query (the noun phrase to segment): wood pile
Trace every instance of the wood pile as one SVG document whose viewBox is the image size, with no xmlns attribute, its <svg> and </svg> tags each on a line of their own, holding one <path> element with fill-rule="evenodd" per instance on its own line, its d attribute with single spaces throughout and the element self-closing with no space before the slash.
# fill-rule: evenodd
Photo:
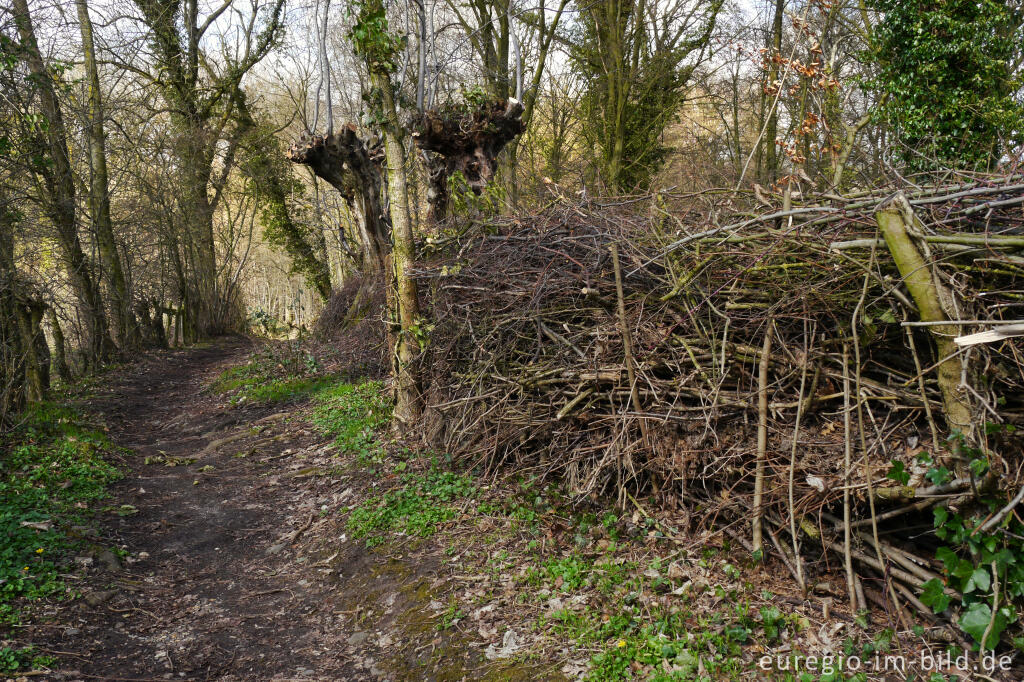
<svg viewBox="0 0 1024 682">
<path fill-rule="evenodd" d="M 914 606 L 921 586 L 939 573 L 930 537 L 914 540 L 899 528 L 930 523 L 933 506 L 960 509 L 986 489 L 1009 500 L 1022 485 L 1021 440 L 1011 427 L 1024 424 L 1024 367 L 1019 340 L 1009 334 L 995 343 L 951 347 L 952 338 L 1024 318 L 1024 177 L 981 177 L 958 184 L 815 198 L 815 202 L 760 214 L 734 212 L 729 221 L 664 210 L 665 195 L 623 201 L 580 204 L 560 200 L 536 214 L 497 218 L 458 237 L 433 242 L 418 276 L 431 293 L 433 323 L 427 389 L 431 408 L 439 414 L 438 445 L 487 468 L 509 463 L 525 472 L 560 475 L 576 494 L 612 493 L 627 507 L 644 500 L 686 525 L 728 527 L 743 543 L 781 559 L 802 585 L 833 549 L 859 568 L 849 571 L 851 606 L 890 596 Z M 909 269 L 908 252 L 924 264 Z"/>
</svg>

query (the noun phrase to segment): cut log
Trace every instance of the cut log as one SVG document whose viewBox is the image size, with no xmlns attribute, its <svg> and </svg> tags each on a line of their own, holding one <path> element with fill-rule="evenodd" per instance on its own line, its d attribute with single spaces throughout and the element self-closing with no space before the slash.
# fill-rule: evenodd
<svg viewBox="0 0 1024 682">
<path fill-rule="evenodd" d="M 876 213 L 876 221 L 905 285 L 916 303 L 922 322 L 946 322 L 949 318 L 944 309 L 943 300 L 952 296 L 935 276 L 910 235 L 913 213 L 903 193 L 899 193 Z M 962 366 L 953 338 L 959 335 L 959 328 L 954 326 L 952 332 L 936 327 L 929 327 L 936 347 L 936 379 L 942 395 L 947 425 L 951 431 L 959 431 L 970 441 L 973 436 L 972 409 L 968 393 L 960 387 Z"/>
</svg>

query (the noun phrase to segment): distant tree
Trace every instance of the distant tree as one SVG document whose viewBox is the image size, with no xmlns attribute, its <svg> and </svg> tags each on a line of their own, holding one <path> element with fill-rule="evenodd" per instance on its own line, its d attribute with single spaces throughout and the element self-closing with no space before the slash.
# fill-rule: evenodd
<svg viewBox="0 0 1024 682">
<path fill-rule="evenodd" d="M 87 91 L 87 99 L 85 135 L 87 139 L 90 170 L 88 199 L 89 213 L 95 235 L 99 253 L 110 288 L 112 298 L 110 308 L 115 339 L 123 351 L 140 343 L 137 324 L 132 308 L 131 293 L 114 235 L 111 215 L 103 99 L 94 43 L 93 29 L 87 0 L 75 0 L 82 43 Z"/>
<path fill-rule="evenodd" d="M 178 243 L 185 256 L 178 268 L 187 336 L 192 338 L 223 333 L 235 325 L 235 302 L 228 297 L 229 289 L 221 284 L 213 220 L 241 142 L 237 127 L 231 126 L 234 97 L 245 75 L 271 51 L 282 30 L 283 0 L 255 4 L 243 11 L 228 0 L 203 17 L 199 0 L 134 0 L 148 35 L 152 62 L 140 67 L 129 61 L 120 64 L 121 68 L 146 76 L 161 95 L 168 110 L 172 135 L 170 147 L 177 176 L 176 196 Z M 206 34 L 227 11 L 249 19 L 238 22 L 237 45 L 215 55 Z"/>
<path fill-rule="evenodd" d="M 647 185 L 664 161 L 668 151 L 662 140 L 664 129 L 677 114 L 693 71 L 704 55 L 723 1 L 678 0 L 660 4 L 651 0 L 599 0 L 583 6 L 569 47 L 576 73 L 589 84 L 583 100 L 582 117 L 585 137 L 600 151 L 600 175 L 610 189 L 621 190 Z"/>
<path fill-rule="evenodd" d="M 240 87 L 236 91 L 235 104 L 238 132 L 241 136 L 239 168 L 244 176 L 251 180 L 259 205 L 264 239 L 289 255 L 292 263 L 292 271 L 303 275 L 308 283 L 325 300 L 331 296 L 330 266 L 322 255 L 325 251 L 323 232 L 319 230 L 313 231 L 301 223 L 299 207 L 289 204 L 289 197 L 296 194 L 301 195 L 303 186 L 293 176 L 292 169 L 285 156 L 282 144 L 267 125 L 256 122 L 245 94 Z"/>
<path fill-rule="evenodd" d="M 884 13 L 874 32 L 874 50 L 870 56 L 879 69 L 870 85 L 889 98 L 878 110 L 878 118 L 888 125 L 892 136 L 900 143 L 900 155 L 909 170 L 927 170 L 944 167 L 986 169 L 997 163 L 1009 143 L 1020 142 L 1024 127 L 1024 109 L 1018 96 L 1020 85 L 1018 49 L 1024 41 L 1020 3 L 991 0 L 872 0 L 873 8 Z"/>
<path fill-rule="evenodd" d="M 11 97 L 19 97 L 24 108 L 17 117 L 32 123 L 26 129 L 18 131 L 15 141 L 23 147 L 22 157 L 39 186 L 40 203 L 55 230 L 70 285 L 78 300 L 80 314 L 85 323 L 84 358 L 87 363 L 108 358 L 115 349 L 109 334 L 107 317 L 99 283 L 79 236 L 76 205 L 77 194 L 67 129 L 58 93 L 60 81 L 57 77 L 63 65 L 45 61 L 38 44 L 32 17 L 26 0 L 13 0 L 12 7 L 20 43 L 19 49 L 15 52 L 29 77 L 18 80 L 19 87 L 9 90 Z"/>
</svg>

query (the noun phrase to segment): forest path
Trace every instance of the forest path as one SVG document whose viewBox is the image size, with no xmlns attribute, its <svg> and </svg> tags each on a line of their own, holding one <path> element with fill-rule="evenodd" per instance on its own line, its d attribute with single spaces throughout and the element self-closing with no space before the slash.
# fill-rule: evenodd
<svg viewBox="0 0 1024 682">
<path fill-rule="evenodd" d="M 154 353 L 108 376 L 90 398 L 90 406 L 105 419 L 114 442 L 133 451 L 126 456 L 125 478 L 113 486 L 110 503 L 116 511 L 104 521 L 92 553 L 75 559 L 89 568 L 74 585 L 85 597 L 66 604 L 25 634 L 60 660 L 50 680 L 320 680 L 483 679 L 485 672 L 473 669 L 469 648 L 455 637 L 437 632 L 428 604 L 444 581 L 436 564 L 384 556 L 344 537 L 338 517 L 326 515 L 360 487 L 356 466 L 344 473 L 327 440 L 295 414 L 302 406 L 230 406 L 204 388 L 225 368 L 242 363 L 252 347 L 250 340 L 234 338 L 196 349 Z M 102 547 L 120 547 L 123 563 Z"/>
</svg>

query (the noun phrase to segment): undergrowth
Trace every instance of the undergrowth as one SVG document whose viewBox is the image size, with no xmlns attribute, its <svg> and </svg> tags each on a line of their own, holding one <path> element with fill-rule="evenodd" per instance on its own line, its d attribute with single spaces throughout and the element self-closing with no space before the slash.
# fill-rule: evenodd
<svg viewBox="0 0 1024 682">
<path fill-rule="evenodd" d="M 366 546 L 371 547 L 384 543 L 388 533 L 399 533 L 407 536 L 428 537 L 434 534 L 440 524 L 453 519 L 458 515 L 457 501 L 474 496 L 476 489 L 469 477 L 434 467 L 422 474 L 406 473 L 401 476 L 401 485 L 379 496 L 371 497 L 351 511 L 346 525 L 356 538 L 365 538 Z"/>
<path fill-rule="evenodd" d="M 427 471 L 420 473 L 406 471 L 410 464 L 401 455 L 413 455 L 409 450 L 396 449 L 395 456 L 398 460 L 392 469 L 399 478 L 397 486 L 380 495 L 369 498 L 352 510 L 347 521 L 347 527 L 354 537 L 364 539 L 368 548 L 383 543 L 388 534 L 396 533 L 408 536 L 425 537 L 432 535 L 441 524 L 454 518 L 458 513 L 456 503 L 475 494 L 476 489 L 468 476 L 441 469 L 435 459 Z M 374 467 L 384 462 L 388 453 L 378 434 L 388 425 L 392 415 L 392 406 L 379 381 L 348 383 L 334 381 L 318 388 L 313 394 L 312 424 L 323 434 L 334 437 L 334 447 L 339 454 L 354 455 L 361 464 Z"/>
<path fill-rule="evenodd" d="M 383 455 L 383 448 L 376 436 L 376 432 L 386 426 L 391 417 L 391 405 L 384 393 L 380 382 L 373 381 L 356 384 L 338 383 L 326 387 L 316 395 L 312 421 L 317 428 L 327 435 L 335 436 L 335 446 L 340 452 L 354 454 L 363 462 L 379 461 Z"/>
<path fill-rule="evenodd" d="M 301 349 L 297 344 L 270 344 L 251 357 L 246 364 L 229 368 L 220 374 L 210 385 L 210 390 L 216 393 L 228 395 L 230 404 L 236 405 L 246 402 L 269 404 L 300 401 L 336 384 L 339 378 L 322 374 L 316 356 Z"/>
<path fill-rule="evenodd" d="M 88 522 L 91 504 L 105 496 L 106 485 L 119 477 L 118 471 L 102 458 L 114 448 L 103 432 L 72 407 L 51 402 L 30 405 L 19 417 L 22 423 L 3 436 L 0 445 L 0 536 L 4 539 L 0 549 L 0 625 L 18 624 L 30 602 L 71 597 L 74 593 L 61 577 L 65 572 L 68 553 L 78 542 L 82 526 Z M 11 671 L 39 662 L 33 650 L 0 647 L 0 671 Z"/>
</svg>

